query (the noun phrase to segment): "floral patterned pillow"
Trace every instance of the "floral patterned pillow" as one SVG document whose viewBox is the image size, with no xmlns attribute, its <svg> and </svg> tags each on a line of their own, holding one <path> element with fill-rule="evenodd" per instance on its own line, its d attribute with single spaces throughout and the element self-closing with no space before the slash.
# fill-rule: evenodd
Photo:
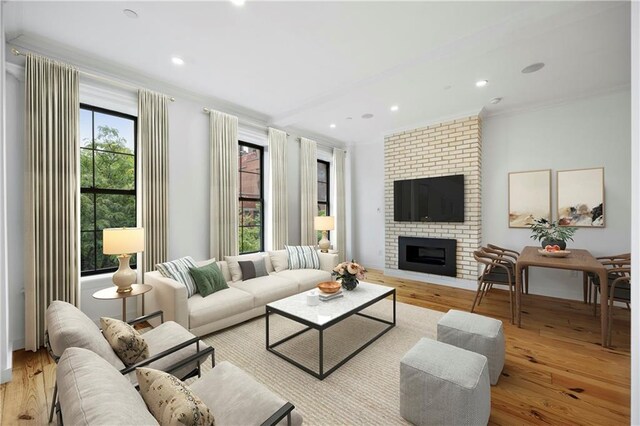
<svg viewBox="0 0 640 426">
<path fill-rule="evenodd" d="M 122 321 L 116 319 L 105 317 L 100 318 L 103 334 L 116 354 L 127 367 L 148 358 L 149 354 L 149 350 L 148 345 L 143 338 L 141 334 L 130 325 Z"/>
<path fill-rule="evenodd" d="M 180 380 L 168 373 L 149 368 L 137 368 L 136 374 L 141 394 L 149 410 L 161 425 L 176 425 L 211 426 L 215 424 L 213 415 L 207 406 Z"/>
</svg>

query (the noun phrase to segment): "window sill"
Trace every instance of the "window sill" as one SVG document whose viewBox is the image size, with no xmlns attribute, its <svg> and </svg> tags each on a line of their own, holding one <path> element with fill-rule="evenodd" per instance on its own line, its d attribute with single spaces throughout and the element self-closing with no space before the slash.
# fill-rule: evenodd
<svg viewBox="0 0 640 426">
<path fill-rule="evenodd" d="M 113 285 L 112 280 L 113 273 L 103 273 L 105 274 L 100 274 L 81 277 L 80 280 L 80 284 L 81 290 L 85 290 L 100 289 L 107 287 L 109 285 Z"/>
</svg>

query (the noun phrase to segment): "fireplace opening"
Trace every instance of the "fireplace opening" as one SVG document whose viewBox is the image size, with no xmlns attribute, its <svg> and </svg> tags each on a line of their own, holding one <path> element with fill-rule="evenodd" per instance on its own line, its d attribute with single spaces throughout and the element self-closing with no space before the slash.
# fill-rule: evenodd
<svg viewBox="0 0 640 426">
<path fill-rule="evenodd" d="M 399 237 L 398 265 L 399 269 L 448 276 L 457 276 L 456 255 L 457 240 L 453 239 L 425 238 L 410 237 Z"/>
</svg>

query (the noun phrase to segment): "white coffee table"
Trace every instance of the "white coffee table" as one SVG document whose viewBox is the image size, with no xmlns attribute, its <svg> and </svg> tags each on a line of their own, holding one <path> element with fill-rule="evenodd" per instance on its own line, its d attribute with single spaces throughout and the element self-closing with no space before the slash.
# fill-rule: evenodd
<svg viewBox="0 0 640 426">
<path fill-rule="evenodd" d="M 308 306 L 306 302 L 307 291 L 270 303 L 266 305 L 266 349 L 299 368 L 321 380 L 325 378 L 351 359 L 396 325 L 396 292 L 394 288 L 364 282 L 360 283 L 354 291 L 344 291 L 344 297 L 321 303 L 316 306 Z M 324 372 L 324 364 L 323 334 L 326 329 L 353 315 L 357 315 L 386 324 L 387 327 L 328 370 Z M 319 340 L 319 370 L 315 371 L 305 366 L 276 350 L 276 347 L 312 329 L 318 330 Z M 269 340 L 269 318 L 271 314 L 277 314 L 306 326 L 307 327 L 272 344 Z M 392 295 L 393 297 L 393 320 L 391 321 L 361 313 L 366 308 Z"/>
</svg>

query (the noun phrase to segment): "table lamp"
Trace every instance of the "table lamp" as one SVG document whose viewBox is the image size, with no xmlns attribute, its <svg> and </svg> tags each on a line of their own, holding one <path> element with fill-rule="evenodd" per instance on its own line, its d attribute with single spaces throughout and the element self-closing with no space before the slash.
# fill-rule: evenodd
<svg viewBox="0 0 640 426">
<path fill-rule="evenodd" d="M 132 290 L 131 286 L 136 280 L 136 272 L 130 268 L 130 254 L 144 251 L 144 228 L 109 228 L 103 230 L 103 253 L 109 255 L 118 255 L 119 267 L 112 277 L 113 282 L 117 289 L 117 293 L 125 293 Z"/>
<path fill-rule="evenodd" d="M 327 253 L 330 246 L 330 242 L 327 237 L 327 231 L 334 229 L 334 217 L 330 216 L 319 216 L 314 218 L 314 228 L 319 231 L 322 231 L 322 239 L 317 243 L 322 252 Z"/>
</svg>

